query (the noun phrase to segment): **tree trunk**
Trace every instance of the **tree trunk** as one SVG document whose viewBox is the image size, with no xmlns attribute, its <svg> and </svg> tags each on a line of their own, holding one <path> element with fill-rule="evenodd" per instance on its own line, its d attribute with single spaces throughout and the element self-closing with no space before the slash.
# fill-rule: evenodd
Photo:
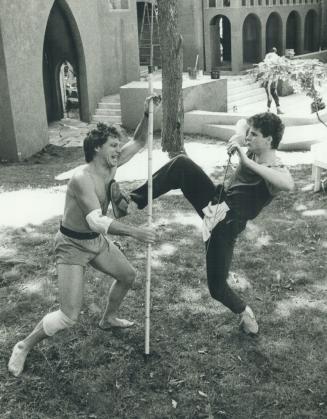
<svg viewBox="0 0 327 419">
<path fill-rule="evenodd" d="M 170 158 L 181 153 L 185 153 L 184 148 L 183 130 L 184 128 L 184 113 L 182 89 L 183 61 L 182 37 L 178 29 L 178 0 L 158 0 L 158 16 L 160 39 L 160 43 L 162 62 L 162 107 L 163 111 L 162 132 L 162 151 L 168 151 Z"/>
</svg>

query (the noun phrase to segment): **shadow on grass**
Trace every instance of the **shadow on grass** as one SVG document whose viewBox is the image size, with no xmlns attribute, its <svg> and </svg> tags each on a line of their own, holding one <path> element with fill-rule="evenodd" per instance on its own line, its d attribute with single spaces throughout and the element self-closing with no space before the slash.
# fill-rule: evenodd
<svg viewBox="0 0 327 419">
<path fill-rule="evenodd" d="M 210 297 L 206 286 L 204 248 L 196 219 L 190 206 L 181 196 L 166 196 L 155 202 L 154 211 L 161 239 L 154 249 L 154 265 L 152 271 L 151 355 L 146 362 L 143 356 L 144 334 L 144 289 L 146 254 L 144 245 L 125 237 L 118 238 L 126 249 L 126 255 L 139 273 L 136 283 L 125 299 L 121 310 L 124 316 L 135 320 L 136 326 L 130 330 L 103 332 L 97 327 L 112 280 L 89 268 L 86 272 L 85 300 L 79 323 L 75 328 L 38 345 L 28 357 L 24 374 L 18 380 L 9 376 L 5 367 L 13 344 L 27 334 L 45 313 L 58 307 L 57 284 L 51 251 L 53 238 L 58 226 L 58 216 L 47 219 L 38 225 L 30 225 L 17 228 L 8 227 L 0 232 L 3 244 L 0 256 L 1 277 L 0 346 L 0 386 L 2 418 L 76 417 L 123 418 L 226 417 L 230 418 L 325 417 L 327 402 L 325 386 L 326 366 L 325 357 L 326 327 L 325 249 L 320 245 L 327 237 L 318 217 L 308 219 L 294 209 L 294 201 L 307 205 L 313 200 L 313 209 L 325 203 L 322 196 L 295 193 L 278 197 L 248 228 L 238 241 L 232 268 L 232 285 L 240 287 L 239 293 L 254 307 L 260 326 L 260 335 L 256 338 L 244 336 L 237 329 L 238 318 Z M 140 225 L 147 220 L 145 211 L 130 215 L 125 221 Z"/>
</svg>

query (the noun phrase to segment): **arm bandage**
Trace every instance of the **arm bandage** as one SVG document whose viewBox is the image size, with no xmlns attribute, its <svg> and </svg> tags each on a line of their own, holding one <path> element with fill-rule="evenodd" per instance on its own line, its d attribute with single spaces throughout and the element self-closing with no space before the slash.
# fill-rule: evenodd
<svg viewBox="0 0 327 419">
<path fill-rule="evenodd" d="M 239 135 L 245 138 L 246 137 L 249 126 L 248 125 L 246 119 L 241 119 L 239 120 L 238 120 L 235 126 L 235 134 L 238 135 Z"/>
<path fill-rule="evenodd" d="M 101 234 L 106 234 L 111 224 L 114 220 L 102 214 L 101 209 L 95 209 L 88 214 L 87 213 L 86 220 L 91 230 Z"/>
</svg>

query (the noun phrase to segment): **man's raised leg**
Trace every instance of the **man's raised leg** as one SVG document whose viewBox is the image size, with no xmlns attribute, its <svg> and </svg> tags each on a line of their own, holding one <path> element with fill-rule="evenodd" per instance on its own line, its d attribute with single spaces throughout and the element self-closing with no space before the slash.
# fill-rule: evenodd
<svg viewBox="0 0 327 419">
<path fill-rule="evenodd" d="M 66 328 L 71 327 L 76 323 L 79 315 L 83 299 L 83 290 L 84 286 L 83 271 L 83 267 L 78 265 L 62 265 L 57 266 L 59 284 L 60 304 L 60 310 L 49 313 L 40 321 L 30 335 L 27 336 L 24 340 L 20 341 L 14 346 L 11 357 L 8 364 L 8 369 L 13 375 L 17 377 L 22 373 L 27 355 L 35 345 L 44 339 L 54 335 L 57 332 Z"/>
<path fill-rule="evenodd" d="M 134 323 L 127 320 L 118 318 L 117 315 L 119 308 L 126 294 L 133 284 L 136 276 L 136 272 L 135 270 L 120 250 L 112 243 L 110 243 L 110 247 L 108 251 L 103 252 L 94 259 L 90 263 L 94 268 L 102 272 L 115 278 L 109 292 L 106 307 L 102 317 L 99 323 L 99 327 L 105 330 L 111 327 L 117 327 L 126 328 L 132 326 Z"/>
<path fill-rule="evenodd" d="M 183 155 L 180 155 L 171 160 L 158 170 L 153 176 L 153 197 L 154 199 L 174 189 L 180 189 L 195 209 L 202 219 L 204 215 L 202 209 L 207 206 L 209 202 L 213 197 L 215 193 L 215 186 L 211 180 L 200 167 L 189 158 Z M 148 182 L 131 192 L 130 195 L 131 199 L 137 204 L 139 209 L 143 209 L 147 205 L 148 199 Z"/>
</svg>

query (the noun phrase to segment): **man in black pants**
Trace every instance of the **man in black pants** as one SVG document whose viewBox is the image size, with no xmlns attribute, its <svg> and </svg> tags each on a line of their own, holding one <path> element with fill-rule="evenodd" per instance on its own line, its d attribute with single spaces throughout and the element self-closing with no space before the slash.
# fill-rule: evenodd
<svg viewBox="0 0 327 419">
<path fill-rule="evenodd" d="M 283 114 L 285 113 L 281 110 L 279 98 L 277 91 L 278 76 L 269 79 L 262 85 L 265 89 L 267 97 L 267 111 L 270 112 L 270 108 L 273 100 L 274 100 L 276 106 L 277 114 Z M 279 57 L 277 53 L 277 50 L 274 46 L 269 53 L 265 55 L 264 63 L 270 66 L 277 66 L 279 61 Z"/>
<path fill-rule="evenodd" d="M 289 172 L 281 163 L 275 153 L 284 132 L 284 126 L 279 117 L 271 113 L 261 113 L 248 119 L 247 135 L 233 135 L 228 144 L 228 154 L 237 153 L 239 160 L 239 165 L 227 189 L 221 185 L 215 186 L 211 180 L 200 167 L 187 157 L 182 155 L 178 156 L 166 164 L 153 175 L 153 195 L 154 199 L 173 189 L 180 189 L 200 216 L 212 226 L 211 237 L 206 243 L 206 256 L 208 285 L 211 296 L 223 304 L 235 313 L 241 315 L 241 326 L 246 333 L 257 334 L 258 326 L 251 308 L 229 287 L 227 281 L 236 239 L 240 232 L 244 230 L 247 221 L 256 217 L 263 207 L 267 205 L 280 190 L 292 190 L 294 186 L 293 180 Z M 147 182 L 130 193 L 130 197 L 137 205 L 138 209 L 143 209 L 147 204 Z M 207 215 L 207 210 L 217 201 L 217 197 L 221 197 L 218 208 Z M 249 150 L 245 153 L 240 144 L 246 145 Z"/>
</svg>

